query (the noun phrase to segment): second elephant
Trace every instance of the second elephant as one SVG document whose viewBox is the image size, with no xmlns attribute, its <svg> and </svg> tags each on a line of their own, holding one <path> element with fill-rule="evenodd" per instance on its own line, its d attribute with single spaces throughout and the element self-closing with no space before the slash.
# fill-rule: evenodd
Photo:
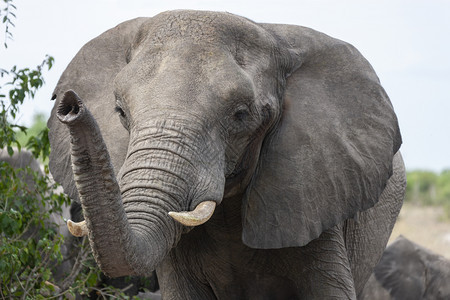
<svg viewBox="0 0 450 300">
<path fill-rule="evenodd" d="M 439 300 L 450 299 L 450 260 L 427 249 L 413 242 L 402 236 L 400 236 L 386 249 L 380 261 L 375 268 L 373 273 L 366 285 L 362 294 L 361 300 L 400 300 L 404 299 L 413 300 Z"/>
</svg>

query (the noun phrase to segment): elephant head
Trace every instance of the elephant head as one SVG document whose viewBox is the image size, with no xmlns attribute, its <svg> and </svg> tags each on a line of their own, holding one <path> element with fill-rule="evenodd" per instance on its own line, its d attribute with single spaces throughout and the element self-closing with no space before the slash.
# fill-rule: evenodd
<svg viewBox="0 0 450 300">
<path fill-rule="evenodd" d="M 53 96 L 56 102 L 49 121 L 51 147 L 50 170 L 72 199 L 81 201 L 91 244 L 97 262 L 107 275 L 150 274 L 189 228 L 206 222 L 215 207 L 231 197 L 242 196 L 242 241 L 250 247 L 264 249 L 304 246 L 323 232 L 375 204 L 392 172 L 392 158 L 402 144 L 397 121 L 391 104 L 371 66 L 353 46 L 307 28 L 289 25 L 259 24 L 233 14 L 199 11 L 171 11 L 149 18 L 139 18 L 121 24 L 87 43 L 74 58 L 61 77 Z"/>
</svg>

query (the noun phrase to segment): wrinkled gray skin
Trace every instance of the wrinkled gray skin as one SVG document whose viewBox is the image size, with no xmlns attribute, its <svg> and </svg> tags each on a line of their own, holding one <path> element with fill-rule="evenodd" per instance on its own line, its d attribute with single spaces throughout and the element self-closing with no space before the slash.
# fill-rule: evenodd
<svg viewBox="0 0 450 300">
<path fill-rule="evenodd" d="M 380 261 L 375 268 L 373 273 L 364 288 L 361 299 L 373 300 L 406 299 L 410 300 L 429 299 L 450 299 L 450 261 L 444 257 L 437 254 L 401 236 L 394 241 L 385 251 Z"/>
<path fill-rule="evenodd" d="M 168 11 L 151 18 L 139 18 L 123 23 L 92 40 L 82 48 L 64 72 L 54 92 L 55 105 L 49 122 L 52 151 L 50 161 L 51 172 L 72 198 L 80 200 L 89 231 L 90 243 L 99 266 L 109 276 L 146 275 L 156 268 L 163 299 L 293 299 L 356 298 L 383 252 L 402 202 L 405 186 L 405 171 L 399 150 L 401 139 L 397 119 L 390 102 L 371 66 L 353 46 L 311 29 L 293 25 L 259 24 L 233 14 L 201 11 Z M 192 211 L 200 202 L 215 201 L 218 206 L 210 220 L 198 227 L 186 227 L 173 220 L 167 212 Z"/>
</svg>

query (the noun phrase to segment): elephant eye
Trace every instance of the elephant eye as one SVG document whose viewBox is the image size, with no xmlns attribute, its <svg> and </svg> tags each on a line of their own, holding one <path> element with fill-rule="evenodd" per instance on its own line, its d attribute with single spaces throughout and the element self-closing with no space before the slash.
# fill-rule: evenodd
<svg viewBox="0 0 450 300">
<path fill-rule="evenodd" d="M 244 121 L 249 115 L 250 114 L 247 108 L 243 108 L 236 111 L 234 115 L 234 118 L 239 121 Z"/>
</svg>

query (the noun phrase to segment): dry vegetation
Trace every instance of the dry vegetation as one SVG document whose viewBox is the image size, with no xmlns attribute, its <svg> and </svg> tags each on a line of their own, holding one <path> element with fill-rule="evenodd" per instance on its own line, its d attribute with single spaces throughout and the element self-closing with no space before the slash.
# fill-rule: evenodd
<svg viewBox="0 0 450 300">
<path fill-rule="evenodd" d="M 401 211 L 398 219 L 391 236 L 390 242 L 394 241 L 400 234 L 415 242 L 429 249 L 450 259 L 450 220 L 445 217 L 444 207 L 440 206 L 425 206 L 417 204 L 405 203 Z"/>
</svg>

